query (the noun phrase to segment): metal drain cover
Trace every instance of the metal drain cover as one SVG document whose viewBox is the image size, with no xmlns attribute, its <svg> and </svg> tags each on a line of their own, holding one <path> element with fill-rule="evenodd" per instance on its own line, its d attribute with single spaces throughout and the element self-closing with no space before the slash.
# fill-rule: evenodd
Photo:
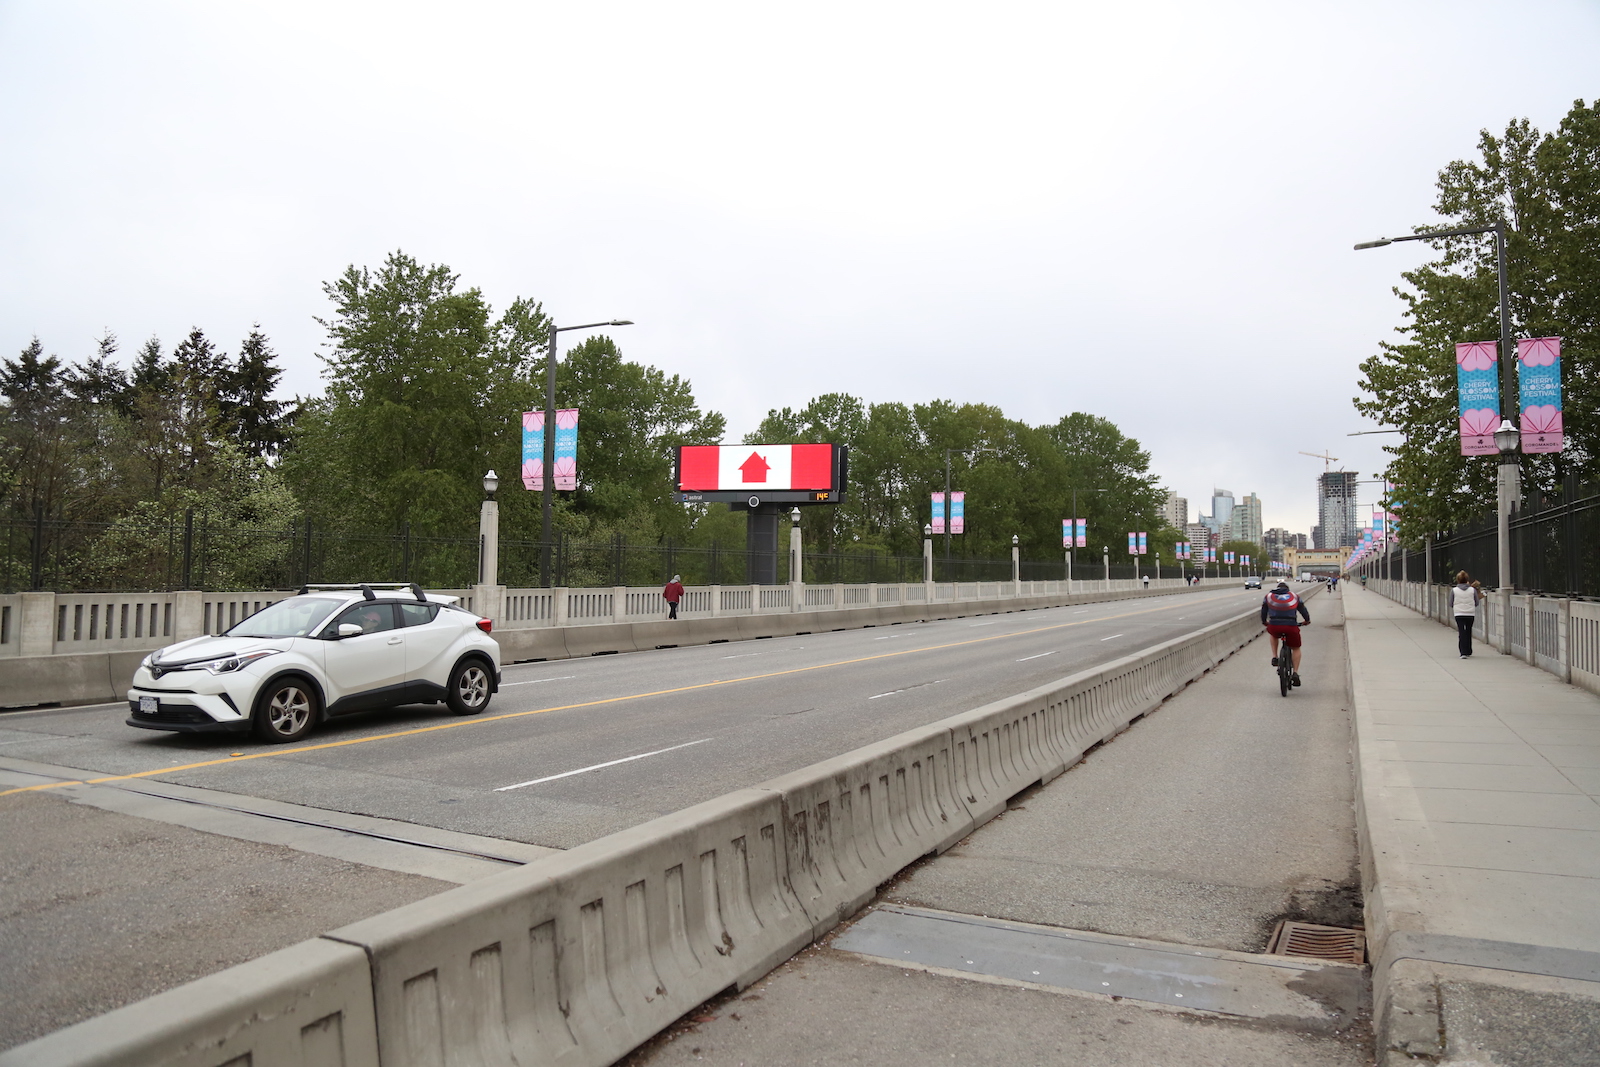
<svg viewBox="0 0 1600 1067">
<path fill-rule="evenodd" d="M 1365 933 L 1361 930 L 1334 927 L 1282 920 L 1275 930 L 1266 950 L 1268 954 L 1311 958 L 1361 964 L 1365 963 Z"/>
</svg>

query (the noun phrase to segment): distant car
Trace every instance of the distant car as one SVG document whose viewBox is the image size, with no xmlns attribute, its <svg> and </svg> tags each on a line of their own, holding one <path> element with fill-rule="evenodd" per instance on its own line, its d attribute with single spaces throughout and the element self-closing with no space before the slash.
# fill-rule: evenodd
<svg viewBox="0 0 1600 1067">
<path fill-rule="evenodd" d="M 499 647 L 490 635 L 491 622 L 455 605 L 456 597 L 425 594 L 418 586 L 371 583 L 357 586 L 311 586 L 244 619 L 223 634 L 189 639 L 154 652 L 140 664 L 128 694 L 130 727 L 183 732 L 241 732 L 253 729 L 264 741 L 280 743 L 297 741 L 325 719 L 355 712 L 407 704 L 445 702 L 456 715 L 482 713 L 500 684 Z"/>
<path fill-rule="evenodd" d="M 1244 588 L 1249 589 L 1258 589 L 1262 587 L 1262 578 L 1259 576 L 1246 576 L 1244 580 Z"/>
</svg>

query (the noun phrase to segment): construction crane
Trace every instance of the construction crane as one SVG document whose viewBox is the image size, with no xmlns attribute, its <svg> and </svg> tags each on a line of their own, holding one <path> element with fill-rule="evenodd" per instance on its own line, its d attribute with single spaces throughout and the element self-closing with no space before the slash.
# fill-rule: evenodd
<svg viewBox="0 0 1600 1067">
<path fill-rule="evenodd" d="M 1339 461 L 1338 457 L 1333 457 L 1325 452 L 1323 453 L 1312 453 L 1304 451 L 1299 451 L 1299 454 L 1306 455 L 1311 457 L 1324 459 L 1325 463 L 1325 473 L 1328 473 L 1331 468 L 1331 463 Z"/>
</svg>

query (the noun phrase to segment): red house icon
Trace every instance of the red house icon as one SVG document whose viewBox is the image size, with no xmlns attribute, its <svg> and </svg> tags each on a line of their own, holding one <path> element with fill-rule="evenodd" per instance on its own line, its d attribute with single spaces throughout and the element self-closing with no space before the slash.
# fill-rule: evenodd
<svg viewBox="0 0 1600 1067">
<path fill-rule="evenodd" d="M 766 483 L 770 466 L 765 459 L 757 453 L 752 452 L 750 456 L 739 468 L 744 483 Z"/>
</svg>

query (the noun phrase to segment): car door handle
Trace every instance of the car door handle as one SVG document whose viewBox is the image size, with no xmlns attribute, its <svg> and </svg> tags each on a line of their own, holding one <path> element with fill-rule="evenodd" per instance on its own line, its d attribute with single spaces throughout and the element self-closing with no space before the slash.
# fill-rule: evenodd
<svg viewBox="0 0 1600 1067">
<path fill-rule="evenodd" d="M 396 636 L 389 639 L 387 643 L 391 645 L 402 644 L 402 637 Z"/>
</svg>

